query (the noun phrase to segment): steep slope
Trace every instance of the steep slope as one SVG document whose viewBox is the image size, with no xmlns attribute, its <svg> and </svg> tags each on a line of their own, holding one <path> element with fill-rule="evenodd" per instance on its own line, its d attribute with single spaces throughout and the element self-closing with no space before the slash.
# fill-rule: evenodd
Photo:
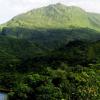
<svg viewBox="0 0 100 100">
<path fill-rule="evenodd" d="M 88 13 L 88 17 L 92 26 L 97 29 L 100 28 L 100 14 L 92 13 Z"/>
<path fill-rule="evenodd" d="M 62 4 L 58 4 L 60 3 L 53 5 L 49 5 L 49 6 L 36 9 L 34 9 L 28 12 L 15 17 L 11 20 L 5 24 L 4 25 L 4 26 L 13 27 L 20 27 L 32 29 L 43 28 L 50 28 L 48 29 L 53 28 L 53 29 L 56 28 L 61 28 L 78 27 L 83 27 L 87 28 L 85 27 L 92 28 L 98 28 L 97 25 L 100 26 L 99 21 L 100 23 L 100 15 L 98 14 L 93 13 L 89 13 L 78 7 L 72 6 L 66 6 Z M 91 24 L 92 23 L 94 24 Z"/>
<path fill-rule="evenodd" d="M 25 39 L 25 41 L 28 40 L 34 43 L 35 43 L 41 47 L 38 48 L 58 48 L 62 45 L 64 45 L 71 41 L 78 40 L 82 40 L 93 41 L 100 40 L 100 33 L 94 30 L 99 30 L 100 26 L 100 14 L 90 13 L 89 13 L 78 7 L 72 6 L 67 6 L 58 3 L 58 4 L 48 6 L 36 9 L 34 9 L 28 12 L 15 17 L 13 19 L 6 23 L 2 25 L 1 26 L 0 30 L 1 35 L 10 37 L 16 39 L 14 40 L 18 39 L 21 41 Z"/>
<path fill-rule="evenodd" d="M 46 7 L 40 8 L 33 10 L 30 11 L 24 14 L 22 14 L 13 18 L 12 20 L 7 23 L 6 22 L 6 26 L 13 27 L 18 27 L 18 26 L 26 28 L 26 27 L 31 29 L 32 27 L 32 29 L 35 28 L 35 29 L 38 28 L 50 28 L 48 29 L 53 28 L 53 29 L 56 28 L 67 28 L 71 26 L 78 27 L 90 27 L 91 25 L 88 19 L 87 13 L 83 10 L 80 8 L 72 6 L 68 7 L 64 5 L 60 4 L 55 4 L 57 5 L 50 5 Z"/>
<path fill-rule="evenodd" d="M 99 17 L 100 15 L 98 14 L 88 13 L 86 12 L 82 9 L 77 7 L 71 6 L 66 6 L 62 4 L 56 4 L 54 5 L 49 5 L 49 6 L 36 9 L 32 10 L 28 12 L 15 17 L 13 19 L 6 23 L 2 25 L 1 26 L 1 31 L 0 33 L 5 36 L 8 36 L 19 39 L 26 39 L 35 43 L 43 47 L 49 48 L 52 47 L 60 47 L 60 45 L 63 45 L 69 42 L 70 41 L 83 39 L 86 40 L 92 40 L 94 41 L 100 39 L 100 33 L 95 31 L 99 30 L 99 25 L 100 20 Z"/>
<path fill-rule="evenodd" d="M 40 47 L 48 49 L 48 48 L 51 49 L 57 48 L 69 42 L 69 41 L 78 40 L 84 40 L 95 41 L 100 39 L 100 34 L 97 32 L 91 29 L 84 28 L 80 28 L 66 29 L 46 29 L 46 30 L 44 29 L 38 30 L 22 28 L 17 27 L 15 28 L 4 28 L 1 34 L 4 36 L 8 36 L 17 39 L 15 38 L 20 39 L 24 39 L 30 41 L 39 45 Z"/>
</svg>

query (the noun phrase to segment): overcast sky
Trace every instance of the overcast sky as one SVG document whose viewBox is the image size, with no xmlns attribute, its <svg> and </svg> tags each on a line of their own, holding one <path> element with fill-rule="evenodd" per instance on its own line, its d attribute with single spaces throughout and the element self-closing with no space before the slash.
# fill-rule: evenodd
<svg viewBox="0 0 100 100">
<path fill-rule="evenodd" d="M 21 13 L 28 11 L 28 10 L 44 6 L 51 4 L 54 4 L 60 2 L 58 3 L 62 3 L 66 5 L 73 5 L 78 6 L 86 10 L 87 11 L 100 13 L 100 0 L 0 0 L 0 24 L 5 22 L 9 20 L 13 17 Z"/>
</svg>

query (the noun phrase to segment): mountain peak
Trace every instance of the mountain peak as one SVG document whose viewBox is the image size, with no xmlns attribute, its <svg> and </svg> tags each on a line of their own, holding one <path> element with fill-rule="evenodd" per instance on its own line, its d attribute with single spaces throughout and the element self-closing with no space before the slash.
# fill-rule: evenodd
<svg viewBox="0 0 100 100">
<path fill-rule="evenodd" d="M 51 4 L 51 5 L 49 5 L 49 7 L 67 7 L 67 6 L 61 3 Z M 47 7 L 48 7 L 48 6 Z"/>
<path fill-rule="evenodd" d="M 52 4 L 48 6 L 39 8 L 38 9 L 34 9 L 28 12 L 15 17 L 10 21 L 3 26 L 15 27 L 14 26 L 27 28 L 32 29 L 30 28 L 38 29 L 42 29 L 40 28 L 46 29 L 65 28 L 69 28 L 74 26 L 75 27 L 87 27 L 94 28 L 94 24 L 97 28 L 98 27 L 100 26 L 99 22 L 99 17 L 95 17 L 95 15 L 92 15 L 87 12 L 86 12 L 82 9 L 80 7 L 72 6 L 67 6 L 61 3 L 56 3 L 58 4 Z"/>
<path fill-rule="evenodd" d="M 65 6 L 65 5 L 61 3 L 57 3 L 54 5 L 59 6 Z"/>
<path fill-rule="evenodd" d="M 62 10 L 69 10 L 73 11 L 73 10 L 77 12 L 77 11 L 81 11 L 85 12 L 82 8 L 75 6 L 68 6 L 64 4 L 60 3 L 55 3 L 57 4 L 52 4 L 46 7 L 46 8 L 54 8 L 55 9 L 56 8 Z M 50 10 L 51 9 L 49 9 L 49 10 Z"/>
</svg>

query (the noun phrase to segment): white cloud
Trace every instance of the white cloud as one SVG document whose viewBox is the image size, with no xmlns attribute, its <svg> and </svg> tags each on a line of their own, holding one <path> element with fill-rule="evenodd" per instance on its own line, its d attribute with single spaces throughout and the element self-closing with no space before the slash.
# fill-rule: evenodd
<svg viewBox="0 0 100 100">
<path fill-rule="evenodd" d="M 10 19 L 14 16 L 23 12 L 25 12 L 31 9 L 40 7 L 45 6 L 50 4 L 54 4 L 58 2 L 65 3 L 63 4 L 70 5 L 75 5 L 81 7 L 86 10 L 89 11 L 93 12 L 97 12 L 100 13 L 100 0 L 0 0 L 0 23 L 6 22 L 6 21 Z"/>
</svg>

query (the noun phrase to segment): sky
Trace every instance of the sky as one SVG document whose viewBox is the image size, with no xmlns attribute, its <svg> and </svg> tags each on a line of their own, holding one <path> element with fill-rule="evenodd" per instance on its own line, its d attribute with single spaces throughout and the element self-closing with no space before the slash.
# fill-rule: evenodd
<svg viewBox="0 0 100 100">
<path fill-rule="evenodd" d="M 15 16 L 19 14 L 24 13 L 32 9 L 33 9 L 49 5 L 49 4 L 53 4 L 60 3 L 64 4 L 68 6 L 71 6 L 72 5 L 80 7 L 89 12 L 91 12 L 100 13 L 100 0 L 0 0 L 0 24 L 7 22 L 9 20 Z"/>
</svg>

